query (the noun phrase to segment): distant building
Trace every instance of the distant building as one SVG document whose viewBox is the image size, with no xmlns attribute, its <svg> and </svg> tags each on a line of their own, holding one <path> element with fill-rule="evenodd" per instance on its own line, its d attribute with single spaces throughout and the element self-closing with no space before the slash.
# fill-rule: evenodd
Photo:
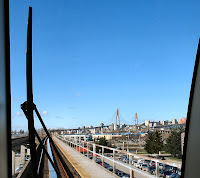
<svg viewBox="0 0 200 178">
<path fill-rule="evenodd" d="M 117 124 L 114 124 L 114 130 L 117 130 Z"/>
<path fill-rule="evenodd" d="M 112 123 L 109 127 L 109 128 L 112 132 L 114 129 L 114 124 Z"/>
<path fill-rule="evenodd" d="M 123 123 L 123 124 L 120 125 L 120 128 L 124 129 L 127 125 Z"/>
<path fill-rule="evenodd" d="M 187 121 L 186 117 L 181 118 L 178 122 L 180 124 L 186 124 L 186 119 Z"/>
<path fill-rule="evenodd" d="M 145 126 L 149 127 L 150 121 L 149 120 L 145 120 Z"/>
<path fill-rule="evenodd" d="M 172 124 L 178 124 L 177 120 L 175 118 L 172 120 Z"/>
<path fill-rule="evenodd" d="M 148 126 L 149 127 L 153 127 L 154 123 L 152 122 L 150 122 Z"/>
<path fill-rule="evenodd" d="M 166 125 L 166 121 L 160 121 L 161 125 Z"/>
<path fill-rule="evenodd" d="M 103 127 L 104 125 L 104 123 L 102 123 L 101 122 L 100 127 Z"/>
<path fill-rule="evenodd" d="M 112 140 L 114 138 L 120 138 L 123 136 L 121 135 L 106 134 L 94 134 L 93 136 L 92 134 L 93 141 L 94 139 L 105 138 L 107 140 Z"/>
</svg>

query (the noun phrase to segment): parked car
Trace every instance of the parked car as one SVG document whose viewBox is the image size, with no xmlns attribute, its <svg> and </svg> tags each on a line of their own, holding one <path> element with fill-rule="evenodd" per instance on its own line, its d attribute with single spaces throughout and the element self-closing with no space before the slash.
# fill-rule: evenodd
<svg viewBox="0 0 200 178">
<path fill-rule="evenodd" d="M 20 164 L 20 166 L 16 168 L 15 173 L 16 174 L 20 173 L 23 167 L 24 166 Z"/>
<path fill-rule="evenodd" d="M 148 165 L 147 164 L 143 164 L 141 168 L 143 171 L 147 171 L 148 167 Z"/>
<path fill-rule="evenodd" d="M 122 177 L 126 175 L 127 174 L 121 171 L 119 171 L 115 174 L 117 174 L 117 176 Z"/>
<path fill-rule="evenodd" d="M 150 173 L 153 175 L 156 175 L 156 169 L 152 169 Z"/>
<path fill-rule="evenodd" d="M 110 166 L 108 163 L 104 162 L 104 167 L 106 168 Z M 102 163 L 99 164 L 102 166 Z"/>
<path fill-rule="evenodd" d="M 138 159 L 139 164 L 140 163 L 144 163 L 144 160 L 142 159 Z"/>
<path fill-rule="evenodd" d="M 134 162 L 133 166 L 136 167 L 137 167 L 137 164 L 140 164 L 138 162 Z"/>
<path fill-rule="evenodd" d="M 173 174 L 171 171 L 160 171 L 160 175 L 158 176 L 163 177 L 169 176 Z"/>
<path fill-rule="evenodd" d="M 137 161 L 138 160 L 132 160 L 132 164 L 134 165 Z"/>
<path fill-rule="evenodd" d="M 97 158 L 99 159 L 96 159 L 96 163 L 98 164 L 102 163 L 101 159 Z"/>
<path fill-rule="evenodd" d="M 150 173 L 151 173 L 151 170 L 155 169 L 155 166 L 148 166 L 146 171 Z"/>
<path fill-rule="evenodd" d="M 128 174 L 126 174 L 121 177 L 123 178 L 130 178 L 130 175 Z"/>
<path fill-rule="evenodd" d="M 152 161 L 149 160 L 144 160 L 144 163 L 148 164 Z"/>
<path fill-rule="evenodd" d="M 113 171 L 113 167 L 112 166 L 108 166 L 110 167 L 105 168 L 112 172 Z"/>
<path fill-rule="evenodd" d="M 171 175 L 167 175 L 166 178 L 180 178 L 181 176 L 176 173 L 172 173 Z"/>
<path fill-rule="evenodd" d="M 129 159 L 125 158 L 123 158 L 122 161 L 126 163 L 129 163 Z"/>
<path fill-rule="evenodd" d="M 89 156 L 88 158 L 92 160 L 93 158 L 93 156 Z"/>
<path fill-rule="evenodd" d="M 159 169 L 162 170 L 163 170 L 164 166 L 164 164 L 160 163 L 159 164 Z"/>
<path fill-rule="evenodd" d="M 139 163 L 139 169 L 143 169 L 142 168 L 143 163 Z"/>
<path fill-rule="evenodd" d="M 149 165 L 151 166 L 155 166 L 155 162 L 154 161 L 150 161 Z"/>
<path fill-rule="evenodd" d="M 141 163 L 137 162 L 136 164 L 135 162 L 135 167 L 138 168 L 140 168 L 140 165 L 144 163 Z"/>
<path fill-rule="evenodd" d="M 25 161 L 28 161 L 29 160 L 29 156 L 28 155 L 25 159 Z"/>
<path fill-rule="evenodd" d="M 167 170 L 172 171 L 170 172 L 176 173 L 178 168 L 171 166 L 169 166 Z"/>
<path fill-rule="evenodd" d="M 110 157 L 114 157 L 110 154 L 108 154 L 104 156 Z"/>
<path fill-rule="evenodd" d="M 177 174 L 181 176 L 181 169 L 178 169 L 177 172 Z"/>
</svg>

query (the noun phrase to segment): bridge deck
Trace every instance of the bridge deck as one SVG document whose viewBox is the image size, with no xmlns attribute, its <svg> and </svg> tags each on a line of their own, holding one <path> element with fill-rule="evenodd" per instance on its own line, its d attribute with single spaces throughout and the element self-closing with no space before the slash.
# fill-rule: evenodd
<svg viewBox="0 0 200 178">
<path fill-rule="evenodd" d="M 84 156 L 80 153 L 75 150 L 54 136 L 53 135 L 53 139 L 54 141 L 66 157 L 79 174 L 82 177 L 87 178 L 91 177 L 100 178 L 104 177 L 108 178 L 118 177 L 111 173 L 95 163 Z"/>
</svg>

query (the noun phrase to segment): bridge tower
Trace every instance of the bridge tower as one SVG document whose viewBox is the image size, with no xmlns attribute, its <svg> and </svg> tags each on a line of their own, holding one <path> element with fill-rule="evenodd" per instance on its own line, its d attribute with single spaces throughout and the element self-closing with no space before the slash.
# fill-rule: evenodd
<svg viewBox="0 0 200 178">
<path fill-rule="evenodd" d="M 135 117 L 135 125 L 138 126 L 138 117 L 136 112 Z"/>
<path fill-rule="evenodd" d="M 119 128 L 120 126 L 120 120 L 119 113 L 119 109 L 117 107 L 116 118 L 116 126 L 119 122 Z M 118 121 L 118 122 L 117 123 L 117 121 Z"/>
</svg>

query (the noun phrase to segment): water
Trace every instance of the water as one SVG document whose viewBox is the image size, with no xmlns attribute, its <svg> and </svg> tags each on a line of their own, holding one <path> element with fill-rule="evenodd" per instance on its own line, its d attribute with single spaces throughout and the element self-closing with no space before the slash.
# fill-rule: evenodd
<svg viewBox="0 0 200 178">
<path fill-rule="evenodd" d="M 57 178 L 57 175 L 51 163 L 50 162 L 49 160 L 49 166 L 50 178 Z M 50 145 L 49 142 L 49 138 L 47 144 L 49 156 L 50 156 L 52 160 L 53 162 L 53 158 Z"/>
</svg>

